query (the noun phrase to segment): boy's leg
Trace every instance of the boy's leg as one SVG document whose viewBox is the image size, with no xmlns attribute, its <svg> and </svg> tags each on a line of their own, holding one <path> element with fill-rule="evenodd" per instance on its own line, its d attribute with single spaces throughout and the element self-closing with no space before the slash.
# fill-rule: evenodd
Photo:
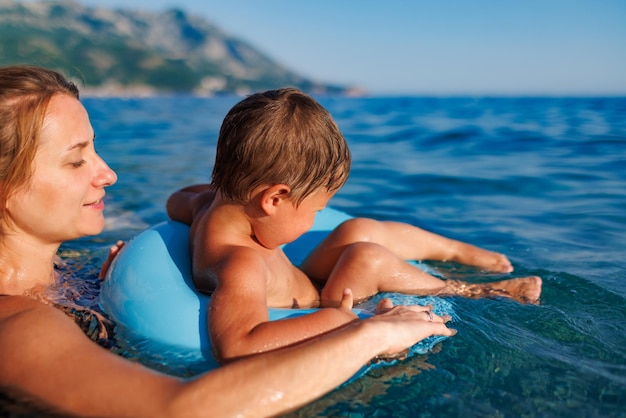
<svg viewBox="0 0 626 418">
<path fill-rule="evenodd" d="M 345 247 L 341 255 L 336 262 L 326 281 L 321 293 L 322 307 L 326 304 L 334 306 L 340 300 L 344 288 L 351 288 L 356 303 L 366 299 L 378 293 L 387 291 L 411 294 L 434 294 L 445 286 L 445 281 L 433 276 L 402 260 L 380 245 L 364 242 L 358 242 Z"/>
<path fill-rule="evenodd" d="M 327 238 L 315 248 L 303 263 L 301 267 L 309 276 L 317 280 L 323 280 L 328 277 L 346 247 L 356 242 L 368 242 L 377 244 L 386 248 L 397 257 L 403 260 L 425 260 L 448 261 L 456 262 L 484 269 L 489 271 L 507 273 L 513 270 L 510 262 L 504 255 L 479 248 L 473 245 L 450 239 L 405 223 L 395 222 L 383 222 L 365 218 L 355 218 L 345 222 L 332 231 Z"/>
<path fill-rule="evenodd" d="M 358 242 L 344 248 L 329 276 L 321 293 L 322 306 L 336 306 L 341 300 L 344 288 L 351 288 L 357 303 L 380 292 L 395 292 L 418 295 L 461 296 L 475 298 L 501 296 L 515 299 L 521 302 L 537 302 L 541 291 L 541 279 L 537 277 L 529 277 L 506 280 L 492 283 L 473 284 L 452 280 L 442 280 L 426 273 L 415 266 L 407 263 L 381 245 L 364 242 Z"/>
</svg>

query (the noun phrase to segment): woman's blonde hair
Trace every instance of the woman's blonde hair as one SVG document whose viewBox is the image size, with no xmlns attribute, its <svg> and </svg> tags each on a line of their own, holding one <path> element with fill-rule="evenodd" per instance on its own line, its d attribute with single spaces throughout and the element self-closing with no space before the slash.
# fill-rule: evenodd
<svg viewBox="0 0 626 418">
<path fill-rule="evenodd" d="M 39 146 L 41 130 L 50 98 L 57 94 L 66 94 L 79 99 L 79 92 L 77 87 L 56 71 L 34 66 L 10 66 L 0 68 L 0 233 L 8 221 L 6 213 L 7 202 L 11 195 L 21 188 L 27 185 L 33 175 L 33 161 Z"/>
</svg>

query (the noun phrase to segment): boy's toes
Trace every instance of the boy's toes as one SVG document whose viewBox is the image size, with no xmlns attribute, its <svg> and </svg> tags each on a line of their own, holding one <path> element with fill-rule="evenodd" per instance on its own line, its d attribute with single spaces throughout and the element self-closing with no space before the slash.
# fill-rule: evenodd
<svg viewBox="0 0 626 418">
<path fill-rule="evenodd" d="M 525 291 L 523 295 L 523 301 L 527 303 L 531 303 L 535 304 L 538 303 L 541 294 L 542 288 L 542 279 L 537 276 L 531 276 L 526 278 L 526 286 Z"/>
<path fill-rule="evenodd" d="M 485 267 L 488 271 L 496 273 L 509 273 L 513 271 L 513 267 L 510 261 L 505 255 L 497 253 L 492 253 L 493 255 L 489 263 L 485 263 Z"/>
</svg>

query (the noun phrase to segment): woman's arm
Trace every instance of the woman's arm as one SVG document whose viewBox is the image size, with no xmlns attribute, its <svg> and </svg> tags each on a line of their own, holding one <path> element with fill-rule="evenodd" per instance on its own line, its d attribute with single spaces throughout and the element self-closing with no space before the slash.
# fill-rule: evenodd
<svg viewBox="0 0 626 418">
<path fill-rule="evenodd" d="M 354 375 L 364 365 L 375 356 L 397 354 L 423 339 L 433 335 L 453 336 L 457 331 L 446 328 L 443 322 L 426 322 L 422 307 L 397 306 L 364 321 L 354 321 L 335 331 L 300 345 L 250 357 L 224 366 L 207 376 L 222 382 L 222 388 L 239 388 L 214 400 L 214 415 L 269 416 L 295 409 L 327 393 Z M 199 394 L 203 389 L 196 388 Z M 207 412 L 197 409 L 198 413 Z M 200 386 L 201 381 L 194 382 Z"/>
<path fill-rule="evenodd" d="M 449 329 L 441 322 L 426 322 L 422 313 L 400 306 L 364 321 L 356 321 L 330 334 L 297 346 L 240 360 L 190 380 L 183 380 L 164 375 L 111 353 L 90 341 L 74 323 L 58 310 L 23 297 L 8 297 L 0 303 L 0 386 L 10 387 L 39 399 L 46 404 L 77 415 L 150 417 L 219 416 L 270 416 L 296 408 L 331 390 L 350 377 L 373 356 L 398 352 L 431 335 L 453 335 L 454 331 Z"/>
</svg>

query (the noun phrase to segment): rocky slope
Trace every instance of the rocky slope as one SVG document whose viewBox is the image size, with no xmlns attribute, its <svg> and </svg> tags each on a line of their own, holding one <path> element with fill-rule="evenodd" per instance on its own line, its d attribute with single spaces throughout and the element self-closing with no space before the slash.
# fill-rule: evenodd
<svg viewBox="0 0 626 418">
<path fill-rule="evenodd" d="M 0 0 L 0 65 L 23 63 L 42 65 L 60 70 L 79 81 L 84 91 L 93 94 L 142 95 L 172 93 L 190 93 L 202 95 L 225 93 L 244 93 L 289 85 L 298 87 L 310 93 L 327 94 L 343 94 L 350 91 L 344 87 L 321 84 L 300 76 L 280 65 L 245 41 L 229 35 L 205 19 L 175 8 L 161 13 L 136 10 L 88 7 L 69 0 L 24 3 L 13 0 Z"/>
</svg>

